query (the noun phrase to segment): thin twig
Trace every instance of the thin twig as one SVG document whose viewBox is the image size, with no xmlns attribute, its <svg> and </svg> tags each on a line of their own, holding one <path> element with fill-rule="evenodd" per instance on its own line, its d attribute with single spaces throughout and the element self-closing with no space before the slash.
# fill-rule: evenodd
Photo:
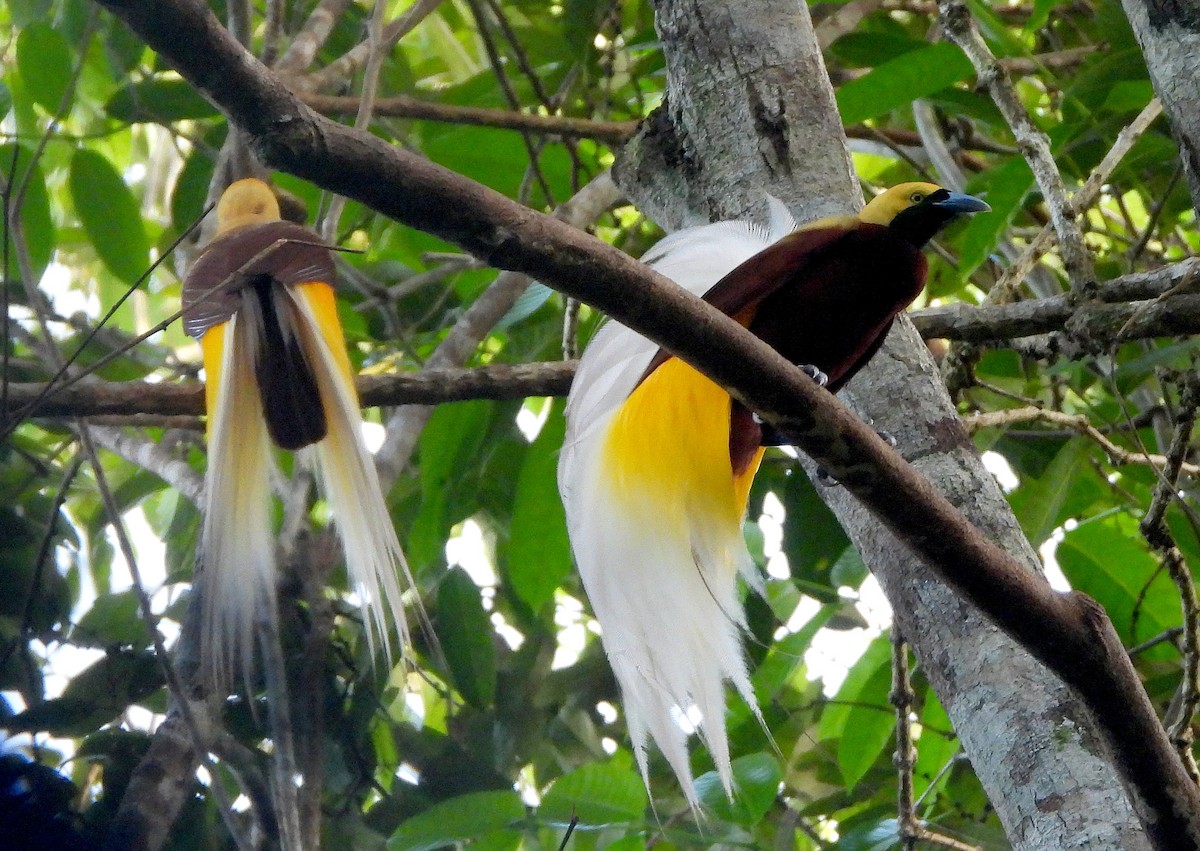
<svg viewBox="0 0 1200 851">
<path fill-rule="evenodd" d="M 283 54 L 273 66 L 282 76 L 301 73 L 307 69 L 314 59 L 318 50 L 324 45 L 338 20 L 349 5 L 352 0 L 321 0 L 313 10 L 303 26 L 293 39 Z"/>
<path fill-rule="evenodd" d="M 320 71 L 310 75 L 299 82 L 300 87 L 308 91 L 319 91 L 340 86 L 355 73 L 358 68 L 366 61 L 372 48 L 367 40 L 359 44 Z M 389 53 L 402 38 L 413 29 L 439 6 L 442 0 L 418 0 L 383 30 L 382 48 L 385 53 Z"/>
<path fill-rule="evenodd" d="M 380 73 L 387 54 L 383 42 L 383 17 L 385 6 L 384 0 L 374 0 L 371 14 L 368 20 L 366 43 L 369 49 L 362 82 L 358 108 L 353 126 L 357 129 L 364 130 L 368 128 L 372 119 L 377 94 Z M 331 243 L 336 243 L 337 227 L 346 202 L 343 196 L 334 196 L 324 217 L 320 231 L 326 240 Z"/>
<path fill-rule="evenodd" d="M 920 833 L 920 826 L 915 814 L 913 771 L 916 759 L 916 750 L 913 742 L 910 716 L 915 698 L 910 679 L 908 663 L 908 647 L 899 629 L 893 627 L 891 637 L 892 684 L 888 699 L 895 709 L 896 743 L 893 762 L 897 770 L 898 783 L 897 792 L 897 820 L 900 839 L 905 851 L 913 851 Z"/>
<path fill-rule="evenodd" d="M 1045 422 L 1069 429 L 1091 440 L 1101 447 L 1114 465 L 1147 465 L 1168 474 L 1172 469 L 1190 476 L 1200 475 L 1200 466 L 1180 459 L 1177 468 L 1171 457 L 1152 453 L 1130 451 L 1114 443 L 1083 415 L 1075 415 L 1033 406 L 970 415 L 964 418 L 964 426 L 971 433 L 988 428 L 1001 428 L 1021 423 L 1036 422 Z"/>
<path fill-rule="evenodd" d="M 1154 97 L 1131 123 L 1120 131 L 1115 142 L 1103 159 L 1092 171 L 1085 182 L 1071 197 L 1069 207 L 1071 214 L 1077 216 L 1094 204 L 1103 186 L 1120 163 L 1138 140 L 1161 114 L 1163 105 Z M 1003 277 L 993 288 L 987 300 L 994 303 L 1010 300 L 1021 283 L 1033 268 L 1039 257 L 1052 245 L 1055 229 L 1047 225 L 1028 246 L 1025 251 L 1009 268 Z"/>
<path fill-rule="evenodd" d="M 1200 705 L 1200 604 L 1191 572 L 1165 521 L 1166 510 L 1178 497 L 1178 478 L 1183 471 L 1200 402 L 1200 381 L 1191 373 L 1184 377 L 1174 434 L 1167 455 L 1167 464 L 1162 471 L 1146 513 L 1139 525 L 1139 529 L 1149 545 L 1158 552 L 1179 592 L 1183 617 L 1183 677 L 1180 687 L 1178 715 L 1169 726 L 1169 735 L 1192 779 L 1200 783 L 1200 773 L 1193 754 L 1192 722 Z"/>
<path fill-rule="evenodd" d="M 946 35 L 963 50 L 975 69 L 980 85 L 986 88 L 1012 131 L 1022 154 L 1029 164 L 1045 200 L 1062 249 L 1063 258 L 1073 289 L 1077 290 L 1094 280 L 1093 264 L 1071 205 L 1060 173 L 1054 161 L 1048 137 L 1033 123 L 1005 71 L 982 38 L 971 14 L 963 0 L 939 0 L 940 16 Z"/>
</svg>

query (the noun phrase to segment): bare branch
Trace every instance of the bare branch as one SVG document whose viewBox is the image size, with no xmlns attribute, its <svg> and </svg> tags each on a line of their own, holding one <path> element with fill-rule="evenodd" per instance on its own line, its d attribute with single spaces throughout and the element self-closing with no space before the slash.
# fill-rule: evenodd
<svg viewBox="0 0 1200 851">
<path fill-rule="evenodd" d="M 1200 384 L 1194 375 L 1186 375 L 1184 380 L 1174 434 L 1168 450 L 1167 460 L 1146 513 L 1139 525 L 1140 531 L 1152 548 L 1158 552 L 1179 592 L 1183 618 L 1183 677 L 1174 709 L 1176 717 L 1167 719 L 1170 737 L 1194 781 L 1200 782 L 1200 773 L 1194 757 L 1192 724 L 1200 705 L 1200 603 L 1192 574 L 1165 520 L 1167 508 L 1179 498 L 1179 477 L 1190 465 L 1185 460 L 1191 448 L 1191 437 L 1200 404 Z"/>
<path fill-rule="evenodd" d="M 1088 438 L 1101 447 L 1114 465 L 1125 465 L 1138 464 L 1150 466 L 1166 474 L 1182 472 L 1190 476 L 1200 475 L 1200 465 L 1182 461 L 1175 462 L 1169 456 L 1128 450 L 1115 444 L 1083 415 L 1074 415 L 1037 407 L 1024 407 L 964 416 L 964 425 L 970 433 L 989 428 L 1001 428 L 1021 423 L 1042 422 L 1066 428 Z"/>
<path fill-rule="evenodd" d="M 1085 182 L 1072 196 L 1069 203 L 1071 213 L 1077 216 L 1094 204 L 1102 188 L 1116 168 L 1136 142 L 1162 113 L 1162 104 L 1155 97 L 1128 126 L 1122 129 L 1112 147 L 1099 164 L 1094 168 Z M 1052 244 L 1055 230 L 1048 224 L 1028 246 L 1025 251 L 1010 267 L 989 293 L 989 301 L 1001 302 L 1010 300 L 1019 285 L 1030 273 L 1039 258 Z"/>
<path fill-rule="evenodd" d="M 941 20 L 947 36 L 962 49 L 975 68 L 980 85 L 987 89 L 1012 131 L 1022 153 L 1032 170 L 1045 199 L 1062 248 L 1063 256 L 1073 288 L 1077 289 L 1095 278 L 1091 258 L 1069 203 L 1065 187 L 1052 155 L 1048 138 L 1034 125 L 1016 93 L 1005 71 L 981 37 L 975 22 L 963 0 L 939 0 Z"/>
<path fill-rule="evenodd" d="M 325 43 L 338 20 L 350 4 L 350 0 L 321 0 L 315 8 L 302 28 L 274 66 L 280 74 L 289 75 L 302 73 L 309 67 L 321 46 Z"/>
<path fill-rule="evenodd" d="M 369 41 L 363 41 L 320 71 L 310 75 L 299 82 L 302 88 L 311 91 L 318 91 L 341 85 L 352 76 L 367 59 L 372 49 Z M 382 48 L 385 53 L 390 51 L 407 33 L 411 31 L 440 5 L 441 0 L 416 0 L 403 14 L 384 29 L 382 41 Z"/>
</svg>

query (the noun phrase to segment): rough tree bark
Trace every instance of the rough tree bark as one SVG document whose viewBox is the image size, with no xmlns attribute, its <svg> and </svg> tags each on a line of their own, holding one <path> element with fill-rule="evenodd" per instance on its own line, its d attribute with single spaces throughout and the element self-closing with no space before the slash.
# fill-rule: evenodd
<svg viewBox="0 0 1200 851">
<path fill-rule="evenodd" d="M 1152 83 L 1161 100 L 1179 147 L 1194 207 L 1200 214 L 1200 66 L 1196 63 L 1200 54 L 1200 5 L 1193 0 L 1123 0 L 1123 6 L 1145 58 Z"/>
<path fill-rule="evenodd" d="M 860 208 L 860 193 L 849 162 L 832 93 L 805 5 L 789 0 L 765 0 L 747 7 L 720 0 L 659 0 L 655 19 L 667 59 L 668 87 L 665 102 L 621 156 L 613 174 L 639 207 L 668 227 L 754 213 L 765 190 L 785 200 L 801 220 Z M 1062 683 L 932 576 L 925 566 L 844 489 L 831 489 L 827 499 L 891 601 L 896 620 L 941 699 L 1012 842 L 1019 849 L 1122 848 L 1150 848 L 1117 776 L 1100 752 L 1088 713 Z M 900 450 L 981 528 L 1034 571 L 1041 567 L 995 482 L 968 441 L 925 346 L 906 321 L 899 323 L 880 356 L 843 393 L 863 417 L 898 437 Z"/>
</svg>

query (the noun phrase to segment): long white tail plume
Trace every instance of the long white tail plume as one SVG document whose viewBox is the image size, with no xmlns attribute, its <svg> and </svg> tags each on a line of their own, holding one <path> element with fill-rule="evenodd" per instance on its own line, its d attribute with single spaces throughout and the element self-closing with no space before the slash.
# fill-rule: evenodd
<svg viewBox="0 0 1200 851">
<path fill-rule="evenodd" d="M 336 527 L 343 544 L 349 578 L 362 603 L 368 642 L 373 654 L 376 638 L 380 641 L 390 662 L 392 658 L 385 608 L 390 609 L 399 634 L 401 650 L 409 645 L 398 573 L 402 574 L 408 588 L 415 586 L 394 529 L 371 454 L 364 443 L 358 398 L 343 351 L 332 349 L 313 310 L 300 288 L 288 288 L 289 305 L 303 348 L 316 375 L 328 426 L 327 436 L 315 446 L 322 489 L 333 511 Z"/>
<path fill-rule="evenodd" d="M 225 333 L 216 413 L 209 425 L 209 453 L 205 495 L 203 541 L 203 570 L 199 580 L 203 599 L 202 656 L 210 680 L 224 689 L 238 672 L 248 688 L 253 668 L 256 619 L 266 618 L 271 629 L 277 619 L 274 559 L 274 539 L 270 511 L 270 482 L 272 471 L 272 450 L 255 382 L 253 359 L 259 345 L 253 318 L 235 315 L 221 328 L 208 333 Z"/>
<path fill-rule="evenodd" d="M 641 399 L 638 412 L 626 411 L 634 425 L 618 421 L 659 347 L 619 323 L 610 322 L 594 338 L 581 360 L 567 406 L 567 431 L 557 473 L 573 549 L 588 596 L 601 627 L 604 646 L 622 691 L 629 731 L 642 777 L 647 778 L 647 745 L 651 738 L 663 752 L 692 806 L 697 807 L 681 715 L 697 724 L 727 793 L 732 792 L 732 773 L 724 717 L 726 680 L 758 714 L 739 640 L 744 621 L 737 589 L 738 573 L 758 584 L 741 532 L 740 508 L 728 455 L 729 398 L 718 387 L 682 365 L 652 400 Z M 771 198 L 771 227 L 763 228 L 744 222 L 725 222 L 679 232 L 658 243 L 643 259 L 694 294 L 703 294 L 729 271 L 794 228 L 794 221 L 780 203 Z M 632 443 L 656 471 L 630 470 L 615 457 Z M 682 388 L 685 398 L 659 402 L 672 387 Z M 643 439 L 656 445 L 636 447 Z"/>
</svg>

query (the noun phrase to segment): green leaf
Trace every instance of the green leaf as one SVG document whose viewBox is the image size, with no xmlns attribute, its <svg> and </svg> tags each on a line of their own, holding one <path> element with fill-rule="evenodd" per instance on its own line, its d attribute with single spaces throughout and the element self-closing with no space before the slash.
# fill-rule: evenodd
<svg viewBox="0 0 1200 851">
<path fill-rule="evenodd" d="M 133 123 L 168 123 L 178 121 L 210 118 L 219 115 L 219 111 L 192 86 L 184 80 L 168 77 L 152 77 L 127 84 L 114 93 L 105 106 L 105 110 L 112 118 Z"/>
<path fill-rule="evenodd" d="M 49 18 L 52 12 L 53 0 L 10 0 L 7 4 L 12 21 L 18 29 L 29 27 L 37 22 L 44 21 Z"/>
<path fill-rule="evenodd" d="M 929 42 L 890 33 L 876 32 L 851 32 L 837 39 L 829 48 L 829 52 L 850 65 L 870 68 L 928 46 Z"/>
<path fill-rule="evenodd" d="M 57 113 L 67 92 L 72 77 L 72 55 L 65 37 L 47 23 L 37 22 L 23 29 L 17 39 L 16 54 L 18 69 L 30 97 L 52 115 Z"/>
<path fill-rule="evenodd" d="M 1124 80 L 1116 83 L 1109 89 L 1103 105 L 1104 109 L 1113 112 L 1131 112 L 1138 111 L 1144 108 L 1154 95 L 1153 86 L 1149 80 Z"/>
<path fill-rule="evenodd" d="M 444 553 L 445 542 L 453 523 L 462 518 L 448 517 L 451 489 L 471 464 L 483 443 L 495 409 L 494 402 L 477 400 L 437 406 L 419 441 L 421 503 L 409 533 L 406 552 L 414 569 L 440 561 Z"/>
<path fill-rule="evenodd" d="M 824 709 L 819 724 L 819 739 L 838 739 L 837 753 L 838 765 L 847 787 L 852 789 L 879 757 L 893 734 L 894 718 L 888 702 L 891 678 L 891 643 L 888 637 L 882 636 L 875 639 L 851 669 L 836 696 Z"/>
<path fill-rule="evenodd" d="M 948 42 L 939 42 L 907 53 L 878 65 L 864 76 L 846 83 L 836 93 L 837 104 L 845 124 L 854 124 L 883 115 L 896 108 L 908 106 L 912 101 L 931 94 L 969 77 L 974 73 L 971 64 L 957 47 Z"/>
<path fill-rule="evenodd" d="M 804 665 L 804 656 L 817 632 L 838 612 L 839 605 L 825 605 L 798 631 L 773 643 L 765 658 L 759 663 L 752 676 L 752 682 L 757 700 L 760 705 L 766 705 L 777 696 L 784 686 L 798 678 L 800 689 L 807 683 L 807 678 L 803 677 Z"/>
<path fill-rule="evenodd" d="M 748 826 L 757 825 L 770 809 L 777 795 L 783 775 L 778 759 L 773 755 L 765 753 L 753 753 L 731 761 L 734 780 L 734 802 L 729 802 L 716 771 L 709 771 L 695 780 L 697 794 L 705 808 L 721 819 Z"/>
<path fill-rule="evenodd" d="M 941 773 L 949 761 L 955 758 L 961 748 L 957 740 L 952 734 L 953 727 L 943 707 L 932 688 L 926 687 L 924 705 L 920 715 L 921 733 L 916 743 L 918 756 L 914 768 L 914 791 L 917 796 L 924 795 L 931 784 Z"/>
<path fill-rule="evenodd" d="M 1067 441 L 1041 476 L 1036 479 L 1026 479 L 1010 496 L 1010 501 L 1021 526 L 1035 547 L 1039 546 L 1047 540 L 1053 531 L 1067 519 L 1064 507 L 1078 481 L 1077 472 L 1088 463 L 1090 447 L 1085 438 L 1079 437 Z"/>
<path fill-rule="evenodd" d="M 17 157 L 14 184 L 26 186 L 20 214 L 23 235 L 28 249 L 35 279 L 40 279 L 53 254 L 57 239 L 56 231 L 51 214 L 49 196 L 40 166 L 28 167 L 33 161 L 32 149 L 11 143 L 0 145 L 0 172 L 7 178 L 12 166 L 13 158 Z"/>
<path fill-rule="evenodd" d="M 1013 157 L 1003 165 L 993 169 L 971 184 L 970 188 L 973 193 L 985 198 L 992 209 L 990 213 L 971 217 L 954 241 L 959 253 L 958 272 L 964 281 L 993 254 L 1012 220 L 1021 209 L 1025 198 L 1033 184 L 1033 174 L 1022 157 Z"/>
<path fill-rule="evenodd" d="M 1158 562 L 1148 551 L 1137 530 L 1136 520 L 1126 515 L 1111 515 L 1083 523 L 1067 533 L 1056 551 L 1057 562 L 1073 588 L 1093 597 L 1104 607 L 1122 639 L 1128 645 L 1136 644 L 1180 624 L 1181 615 L 1178 595 L 1166 571 L 1160 571 Z M 1145 655 L 1152 658 L 1156 651 L 1169 658 L 1177 652 L 1171 646 L 1149 650 Z"/>
<path fill-rule="evenodd" d="M 638 820 L 643 816 L 648 800 L 644 784 L 636 772 L 607 762 L 588 764 L 557 778 L 543 797 L 538 812 L 539 817 L 553 821 L 566 822 L 575 816 L 584 825 L 601 825 Z"/>
<path fill-rule="evenodd" d="M 571 568 L 571 551 L 566 529 L 565 514 L 557 488 L 556 467 L 565 429 L 561 402 L 555 402 L 547 421 L 529 448 L 517 478 L 509 536 L 503 548 L 505 574 L 516 595 L 535 612 L 553 599 L 554 592 Z"/>
<path fill-rule="evenodd" d="M 404 822 L 388 841 L 387 848 L 391 851 L 432 851 L 453 843 L 465 841 L 509 826 L 526 818 L 526 808 L 516 791 L 504 790 L 472 793 L 441 802 Z"/>
<path fill-rule="evenodd" d="M 214 167 L 211 154 L 199 146 L 188 157 L 176 181 L 171 200 L 171 222 L 176 232 L 183 232 L 203 212 L 207 198 L 208 188 L 212 178 Z"/>
<path fill-rule="evenodd" d="M 133 285 L 149 266 L 149 242 L 137 202 L 119 173 L 104 156 L 88 149 L 80 148 L 72 157 L 69 178 L 69 185 L 76 212 L 92 244 L 108 269 L 127 284 Z"/>
<path fill-rule="evenodd" d="M 131 590 L 120 593 L 99 595 L 92 606 L 71 631 L 71 642 L 83 647 L 112 648 L 131 646 L 136 649 L 141 649 L 149 645 L 150 637 L 145 624 L 139 613 L 137 597 Z"/>
<path fill-rule="evenodd" d="M 458 690 L 471 705 L 482 708 L 491 704 L 494 698 L 497 677 L 493 632 L 488 615 L 483 606 L 480 591 L 466 572 L 459 568 L 452 568 L 439 585 L 437 604 L 436 631 L 450 669 L 451 677 Z"/>
</svg>

